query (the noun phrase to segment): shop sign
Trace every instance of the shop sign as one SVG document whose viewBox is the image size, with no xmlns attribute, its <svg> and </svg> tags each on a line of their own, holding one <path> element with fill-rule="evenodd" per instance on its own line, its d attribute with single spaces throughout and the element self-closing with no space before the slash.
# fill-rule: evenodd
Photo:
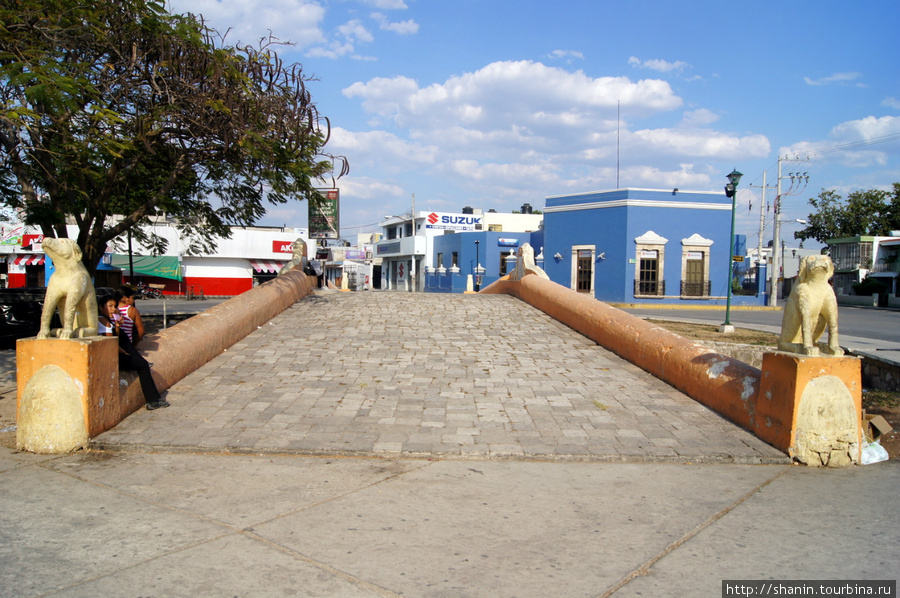
<svg viewBox="0 0 900 598">
<path fill-rule="evenodd" d="M 519 243 L 519 239 L 510 239 L 498 238 L 498 246 L 503 247 L 518 247 Z"/>
<path fill-rule="evenodd" d="M 10 245 L 21 246 L 23 238 L 24 228 L 23 226 L 16 226 L 11 228 L 3 226 L 0 230 L 0 245 Z"/>
<path fill-rule="evenodd" d="M 310 239 L 339 239 L 339 189 L 318 189 L 317 191 L 321 198 L 318 202 L 314 201 L 308 201 L 309 205 L 308 220 Z"/>
<path fill-rule="evenodd" d="M 401 250 L 401 242 L 394 242 L 392 243 L 380 243 L 376 246 L 378 255 L 399 253 Z"/>
<path fill-rule="evenodd" d="M 23 234 L 21 247 L 29 247 L 35 244 L 40 244 L 44 239 L 44 234 Z"/>
<path fill-rule="evenodd" d="M 431 212 L 426 218 L 426 229 L 452 230 L 463 231 L 471 231 L 480 230 L 483 220 L 483 216 L 479 215 Z"/>
</svg>

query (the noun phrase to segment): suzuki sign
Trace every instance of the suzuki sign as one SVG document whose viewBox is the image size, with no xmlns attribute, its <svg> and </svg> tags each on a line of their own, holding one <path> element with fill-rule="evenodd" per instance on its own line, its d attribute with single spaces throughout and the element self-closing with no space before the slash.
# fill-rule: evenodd
<svg viewBox="0 0 900 598">
<path fill-rule="evenodd" d="M 437 229 L 463 231 L 473 231 L 482 229 L 483 215 L 443 213 L 432 212 L 426 218 L 426 229 Z"/>
</svg>

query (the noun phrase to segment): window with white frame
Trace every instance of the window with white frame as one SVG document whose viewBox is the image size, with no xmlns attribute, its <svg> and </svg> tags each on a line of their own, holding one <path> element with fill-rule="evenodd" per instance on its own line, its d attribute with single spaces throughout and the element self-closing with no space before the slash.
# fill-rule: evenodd
<svg viewBox="0 0 900 598">
<path fill-rule="evenodd" d="M 648 231 L 639 237 L 635 238 L 636 248 L 634 290 L 634 297 L 661 297 L 665 295 L 664 263 L 665 253 L 665 245 L 669 241 L 652 231 Z"/>
<path fill-rule="evenodd" d="M 571 247 L 572 256 L 571 265 L 571 281 L 570 288 L 579 292 L 589 294 L 594 297 L 594 263 L 596 251 L 595 245 L 576 245 Z"/>
<path fill-rule="evenodd" d="M 685 297 L 709 297 L 711 288 L 710 279 L 710 247 L 714 242 L 695 233 L 690 237 L 682 240 L 682 252 L 681 285 L 680 296 Z"/>
</svg>

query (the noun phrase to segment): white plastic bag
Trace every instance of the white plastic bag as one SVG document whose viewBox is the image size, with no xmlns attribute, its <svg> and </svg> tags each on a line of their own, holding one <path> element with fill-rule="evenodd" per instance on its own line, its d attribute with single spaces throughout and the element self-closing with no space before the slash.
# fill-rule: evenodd
<svg viewBox="0 0 900 598">
<path fill-rule="evenodd" d="M 864 465 L 872 464 L 888 460 L 889 456 L 886 450 L 882 447 L 878 441 L 870 443 L 863 441 L 863 447 L 861 459 L 861 464 Z"/>
</svg>

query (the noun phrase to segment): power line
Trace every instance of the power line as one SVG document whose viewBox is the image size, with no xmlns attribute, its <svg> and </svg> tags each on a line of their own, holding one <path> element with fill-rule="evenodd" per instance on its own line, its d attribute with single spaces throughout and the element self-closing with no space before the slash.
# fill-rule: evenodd
<svg viewBox="0 0 900 598">
<path fill-rule="evenodd" d="M 900 133 L 893 133 L 886 135 L 866 140 L 861 140 L 823 148 L 810 150 L 803 152 L 799 152 L 799 154 L 804 154 L 808 156 L 813 155 L 821 155 L 845 151 L 892 141 L 896 140 L 900 140 Z"/>
<path fill-rule="evenodd" d="M 341 230 L 354 229 L 358 229 L 381 225 L 380 224 L 384 221 L 380 221 L 374 223 L 361 225 L 341 226 Z"/>
</svg>

